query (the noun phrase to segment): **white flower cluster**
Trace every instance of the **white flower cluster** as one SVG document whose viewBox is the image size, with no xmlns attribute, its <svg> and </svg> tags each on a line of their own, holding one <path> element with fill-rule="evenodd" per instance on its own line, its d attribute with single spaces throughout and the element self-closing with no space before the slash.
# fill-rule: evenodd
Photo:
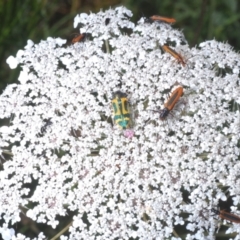
<svg viewBox="0 0 240 240">
<path fill-rule="evenodd" d="M 133 13 L 122 7 L 95 14 L 80 14 L 75 18 L 74 26 L 81 24 L 81 33 L 89 33 L 85 40 L 68 46 L 64 45 L 66 40 L 49 38 L 34 45 L 30 40 L 24 50 L 20 50 L 15 58 L 10 56 L 7 61 L 12 69 L 19 64 L 22 68 L 18 84 L 10 84 L 0 97 L 0 117 L 10 119 L 9 125 L 0 128 L 0 143 L 3 166 L 0 173 L 0 212 L 2 220 L 11 229 L 12 224 L 20 221 L 20 209 L 27 209 L 26 215 L 36 222 L 50 225 L 54 228 L 58 225 L 57 216 L 64 216 L 73 211 L 77 212 L 69 229 L 69 237 L 64 236 L 60 239 L 182 239 L 176 229 L 181 225 L 185 226 L 187 239 L 215 239 L 215 229 L 220 219 L 211 215 L 211 208 L 217 208 L 219 199 L 225 201 L 229 196 L 233 197 L 235 207 L 240 203 L 240 163 L 239 159 L 240 115 L 239 111 L 240 97 L 239 77 L 240 55 L 234 52 L 228 44 L 220 43 L 214 40 L 202 43 L 198 48 L 190 48 L 181 32 L 164 22 L 148 23 L 143 17 L 135 27 L 129 19 Z M 120 128 L 112 123 L 112 96 L 115 91 L 120 91 L 128 95 L 134 123 L 134 137 L 126 138 Z M 165 121 L 161 121 L 156 111 L 162 108 L 175 84 L 183 86 L 184 93 Z M 183 57 L 186 62 L 185 68 L 169 54 L 160 48 L 165 43 Z M 240 239 L 240 227 L 233 222 L 228 229 L 228 233 L 236 233 L 236 239 Z M 38 182 L 35 190 L 30 190 L 29 186 L 33 182 Z M 42 232 L 37 239 L 43 239 Z M 234 212 L 240 215 L 236 207 Z M 4 230 L 7 235 L 10 230 Z"/>
</svg>

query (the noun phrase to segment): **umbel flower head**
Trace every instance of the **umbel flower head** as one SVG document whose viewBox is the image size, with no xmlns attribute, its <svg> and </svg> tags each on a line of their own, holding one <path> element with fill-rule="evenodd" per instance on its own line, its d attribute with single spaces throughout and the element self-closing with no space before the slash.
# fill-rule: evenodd
<svg viewBox="0 0 240 240">
<path fill-rule="evenodd" d="M 120 7 L 95 14 L 80 14 L 75 18 L 74 27 L 81 26 L 80 31 L 84 36 L 83 40 L 67 46 L 65 40 L 49 38 L 34 45 L 30 40 L 25 49 L 18 52 L 16 57 L 9 57 L 7 61 L 12 69 L 18 65 L 22 67 L 18 84 L 10 84 L 0 97 L 0 115 L 2 119 L 9 118 L 9 124 L 0 128 L 1 142 L 1 152 L 3 167 L 0 173 L 0 214 L 5 226 L 1 233 L 9 234 L 11 225 L 20 221 L 20 212 L 25 210 L 27 216 L 37 223 L 45 223 L 55 228 L 59 223 L 56 218 L 74 211 L 75 215 L 67 237 L 62 235 L 62 239 L 182 239 L 177 230 L 182 225 L 186 233 L 185 239 L 215 239 L 216 231 L 220 218 L 212 215 L 211 208 L 217 209 L 219 200 L 226 201 L 230 196 L 233 200 L 232 212 L 240 215 L 237 207 L 240 202 L 240 170 L 239 151 L 240 119 L 239 109 L 240 99 L 239 75 L 240 57 L 228 44 L 211 41 L 204 42 L 195 48 L 190 48 L 182 32 L 163 22 L 156 21 L 150 22 L 143 18 L 135 26 L 130 20 L 132 13 L 124 7 Z M 131 129 L 122 130 L 114 120 L 113 94 L 118 91 L 126 94 L 128 100 L 120 98 L 118 108 L 123 111 L 125 107 L 123 100 L 129 104 L 129 116 L 122 115 L 124 121 L 128 117 L 132 122 Z M 176 101 L 174 109 L 170 111 L 164 121 L 159 118 L 163 108 L 170 104 L 169 99 Z M 236 233 L 236 239 L 240 239 L 240 227 L 235 223 L 229 223 L 228 233 Z M 161 49 L 165 44 L 181 56 L 184 64 L 169 53 Z M 183 90 L 183 96 L 173 99 L 172 92 L 180 86 Z M 33 182 L 37 183 L 36 188 L 30 191 L 29 185 Z M 41 233 L 37 239 L 43 239 L 45 234 Z"/>
</svg>

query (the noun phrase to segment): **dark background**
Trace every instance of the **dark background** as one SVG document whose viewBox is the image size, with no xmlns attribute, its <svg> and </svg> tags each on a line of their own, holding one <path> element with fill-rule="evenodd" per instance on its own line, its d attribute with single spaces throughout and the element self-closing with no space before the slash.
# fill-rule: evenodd
<svg viewBox="0 0 240 240">
<path fill-rule="evenodd" d="M 79 30 L 73 28 L 73 20 L 76 14 L 83 12 L 89 13 L 90 11 L 95 13 L 102 9 L 103 10 L 120 5 L 123 5 L 131 10 L 134 14 L 132 21 L 136 22 L 143 16 L 148 17 L 152 15 L 158 15 L 170 17 L 174 17 L 177 21 L 173 28 L 182 29 L 185 36 L 191 46 L 195 46 L 203 41 L 215 39 L 218 41 L 228 42 L 237 52 L 240 48 L 240 9 L 238 0 L 150 0 L 66 0 L 26 0 L 22 1 L 16 0 L 0 0 L 0 84 L 1 92 L 9 84 L 17 81 L 20 68 L 11 70 L 6 63 L 6 59 L 11 55 L 16 56 L 17 51 L 24 48 L 29 38 L 36 43 L 49 37 L 59 37 L 67 39 L 70 42 L 74 35 Z M 31 238 L 36 237 L 38 233 L 42 231 L 49 237 L 53 237 L 71 222 L 72 217 L 74 213 L 69 212 L 69 216 L 60 219 L 60 224 L 58 228 L 54 230 L 44 225 L 37 225 L 22 214 L 22 222 L 14 226 L 17 231 L 25 234 Z M 184 239 L 184 235 L 179 228 L 180 236 Z M 229 239 L 229 235 L 225 237 L 216 239 Z"/>
</svg>

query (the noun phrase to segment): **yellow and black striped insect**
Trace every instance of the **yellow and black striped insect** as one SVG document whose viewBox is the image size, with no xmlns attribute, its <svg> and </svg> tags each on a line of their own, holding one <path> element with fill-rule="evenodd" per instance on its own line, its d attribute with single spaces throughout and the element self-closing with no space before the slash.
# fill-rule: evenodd
<svg viewBox="0 0 240 240">
<path fill-rule="evenodd" d="M 171 94 L 169 98 L 165 104 L 164 102 L 164 109 L 160 110 L 155 110 L 153 111 L 159 113 L 160 120 L 166 120 L 166 119 L 169 114 L 173 109 L 176 104 L 179 100 L 180 98 L 183 94 L 183 88 L 182 86 L 178 86 Z"/>
<path fill-rule="evenodd" d="M 217 215 L 222 219 L 228 220 L 228 221 L 236 223 L 240 223 L 240 217 L 224 210 L 219 210 L 212 208 L 211 210 L 213 213 Z"/>
<path fill-rule="evenodd" d="M 132 123 L 131 118 L 130 106 L 128 100 L 127 95 L 124 93 L 120 91 L 116 91 L 113 95 L 112 103 L 113 111 L 113 117 L 115 124 L 119 126 L 122 129 L 127 129 L 131 128 Z"/>
</svg>

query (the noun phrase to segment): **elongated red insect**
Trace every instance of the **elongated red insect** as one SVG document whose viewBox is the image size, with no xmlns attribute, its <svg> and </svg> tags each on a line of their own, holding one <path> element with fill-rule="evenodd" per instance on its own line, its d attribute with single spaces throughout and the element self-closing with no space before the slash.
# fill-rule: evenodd
<svg viewBox="0 0 240 240">
<path fill-rule="evenodd" d="M 165 52 L 167 52 L 173 56 L 178 62 L 182 64 L 183 67 L 187 66 L 186 65 L 186 63 L 181 55 L 175 51 L 167 45 L 163 45 L 162 48 Z"/>
<path fill-rule="evenodd" d="M 169 114 L 173 109 L 176 104 L 181 96 L 183 95 L 183 88 L 184 87 L 180 86 L 176 88 L 171 94 L 169 98 L 165 104 L 164 102 L 164 109 L 157 111 L 156 110 L 153 112 L 158 112 L 160 116 L 160 120 L 165 120 Z"/>
<path fill-rule="evenodd" d="M 72 42 L 73 44 L 79 42 L 84 41 L 87 35 L 86 33 L 81 33 L 83 34 L 80 34 L 72 39 Z"/>
<path fill-rule="evenodd" d="M 224 210 L 219 210 L 212 208 L 211 211 L 216 214 L 221 218 L 227 220 L 231 222 L 238 223 L 240 223 L 240 217 L 229 212 L 227 212 Z"/>
<path fill-rule="evenodd" d="M 154 15 L 149 18 L 152 22 L 155 21 L 159 21 L 171 24 L 173 24 L 177 21 L 173 18 L 171 18 L 155 15 Z"/>
</svg>

